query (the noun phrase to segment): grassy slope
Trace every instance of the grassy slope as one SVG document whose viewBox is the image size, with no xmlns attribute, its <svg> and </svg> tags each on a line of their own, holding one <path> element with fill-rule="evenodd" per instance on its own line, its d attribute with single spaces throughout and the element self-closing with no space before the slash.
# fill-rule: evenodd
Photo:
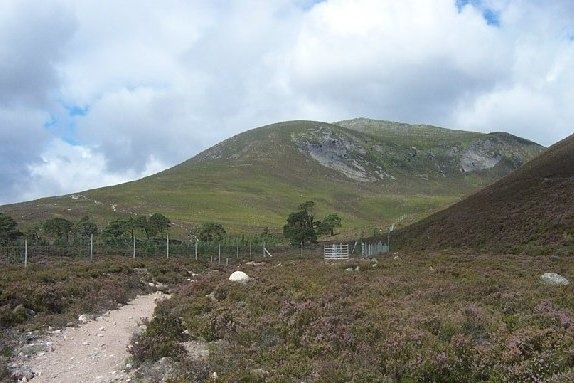
<svg viewBox="0 0 574 383">
<path fill-rule="evenodd" d="M 403 245 L 415 248 L 458 248 L 463 247 L 516 252 L 532 250 L 545 251 L 560 250 L 570 252 L 574 249 L 574 136 L 570 136 L 547 150 L 544 154 L 528 163 L 520 169 L 483 190 L 441 212 L 433 215 L 400 231 L 396 236 Z"/>
<path fill-rule="evenodd" d="M 1 209 L 22 223 L 38 222 L 52 216 L 61 216 L 77 219 L 86 214 L 95 217 L 101 226 L 121 214 L 147 214 L 159 211 L 171 218 L 181 235 L 191 225 L 207 221 L 217 221 L 234 231 L 258 231 L 267 226 L 278 232 L 288 213 L 305 200 L 315 200 L 319 209 L 318 216 L 335 211 L 342 216 L 346 228 L 359 230 L 388 225 L 406 214 L 411 221 L 456 201 L 477 188 L 493 181 L 508 169 L 501 168 L 479 174 L 461 175 L 458 171 L 443 177 L 433 176 L 425 157 L 421 156 L 407 162 L 403 154 L 413 146 L 441 150 L 455 144 L 464 147 L 483 134 L 449 130 L 425 126 L 398 125 L 394 123 L 354 121 L 340 122 L 340 126 L 310 121 L 294 121 L 258 128 L 231 138 L 179 165 L 156 175 L 122 185 L 82 192 L 77 200 L 68 196 L 49 198 L 22 204 L 5 206 Z M 320 126 L 326 127 L 342 136 L 349 137 L 367 148 L 367 155 L 373 162 L 390 169 L 397 175 L 397 180 L 372 183 L 360 183 L 347 178 L 335 171 L 324 167 L 307 155 L 303 155 L 293 142 L 292 137 L 299 137 Z M 538 145 L 526 145 L 532 157 L 542 149 Z M 421 173 L 432 174 L 427 181 L 419 177 Z M 374 150 L 375 146 L 384 151 L 384 157 Z"/>
</svg>

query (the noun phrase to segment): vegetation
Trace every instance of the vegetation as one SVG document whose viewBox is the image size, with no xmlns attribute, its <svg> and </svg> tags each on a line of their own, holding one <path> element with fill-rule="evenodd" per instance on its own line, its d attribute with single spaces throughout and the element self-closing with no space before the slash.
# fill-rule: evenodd
<svg viewBox="0 0 574 383">
<path fill-rule="evenodd" d="M 204 224 L 203 224 L 194 231 L 196 236 L 199 241 L 206 242 L 219 242 L 223 240 L 226 235 L 226 231 L 221 223 L 209 222 Z"/>
<path fill-rule="evenodd" d="M 131 349 L 136 363 L 152 363 L 163 355 L 171 355 L 180 369 L 172 381 L 201 381 L 188 378 L 195 371 L 215 371 L 220 382 L 278 382 L 295 381 L 320 382 L 568 382 L 574 375 L 573 346 L 574 296 L 571 285 L 563 287 L 547 286 L 537 280 L 542 270 L 553 270 L 567 276 L 574 276 L 574 265 L 569 258 L 536 258 L 521 256 L 499 256 L 497 262 L 492 262 L 492 255 L 433 255 L 424 257 L 416 255 L 328 264 L 321 261 L 289 261 L 241 267 L 253 278 L 247 285 L 240 285 L 226 280 L 230 272 L 213 271 L 202 276 L 195 282 L 181 285 L 170 300 L 160 303 L 146 333 L 137 339 L 141 347 Z M 183 352 L 180 342 L 191 339 L 209 342 L 210 353 L 208 360 L 193 360 Z"/>
<path fill-rule="evenodd" d="M 17 223 L 13 218 L 8 215 L 4 214 L 0 212 L 0 245 L 9 243 L 13 241 L 17 238 L 22 235 L 17 229 Z"/>
<path fill-rule="evenodd" d="M 317 231 L 317 235 L 326 235 L 335 236 L 335 228 L 339 228 L 342 227 L 342 220 L 337 214 L 333 213 L 328 215 L 318 224 Z"/>
<path fill-rule="evenodd" d="M 64 218 L 57 217 L 46 220 L 43 225 L 43 229 L 46 234 L 50 237 L 57 243 L 68 243 L 70 234 L 74 226 L 72 222 Z"/>
<path fill-rule="evenodd" d="M 283 235 L 294 245 L 301 245 L 303 246 L 308 243 L 317 243 L 317 235 L 316 228 L 317 224 L 312 213 L 314 206 L 314 201 L 308 201 L 298 206 L 299 210 L 290 214 L 287 219 L 287 223 L 283 228 Z"/>
<path fill-rule="evenodd" d="M 75 224 L 74 231 L 78 237 L 84 239 L 89 238 L 93 235 L 97 235 L 99 231 L 96 223 L 90 220 L 88 216 L 82 218 Z"/>
<path fill-rule="evenodd" d="M 334 228 L 342 226 L 342 220 L 337 214 L 333 213 L 328 215 L 321 221 L 316 221 L 314 217 L 314 211 L 315 205 L 314 201 L 308 201 L 298 206 L 298 211 L 290 213 L 287 219 L 287 223 L 283 227 L 283 234 L 285 238 L 289 240 L 292 245 L 304 245 L 308 243 L 316 243 L 319 235 L 334 235 Z"/>
</svg>

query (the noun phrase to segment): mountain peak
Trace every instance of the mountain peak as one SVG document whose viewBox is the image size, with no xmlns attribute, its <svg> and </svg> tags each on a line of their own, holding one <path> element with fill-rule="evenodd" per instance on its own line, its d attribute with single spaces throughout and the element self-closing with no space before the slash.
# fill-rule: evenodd
<svg viewBox="0 0 574 383">
<path fill-rule="evenodd" d="M 121 185 L 77 193 L 73 196 L 51 198 L 3 207 L 3 211 L 24 222 L 33 223 L 51 216 L 78 218 L 89 215 L 104 224 L 117 215 L 148 214 L 159 211 L 168 216 L 179 228 L 211 220 L 239 230 L 256 230 L 263 227 L 282 227 L 286 214 L 305 200 L 315 200 L 324 212 L 339 212 L 349 228 L 363 228 L 392 222 L 400 216 L 420 217 L 451 203 L 510 172 L 544 150 L 540 145 L 512 140 L 502 136 L 452 130 L 424 125 L 412 125 L 361 118 L 332 124 L 318 121 L 288 121 L 256 128 L 233 136 L 177 166 L 141 180 Z"/>
</svg>

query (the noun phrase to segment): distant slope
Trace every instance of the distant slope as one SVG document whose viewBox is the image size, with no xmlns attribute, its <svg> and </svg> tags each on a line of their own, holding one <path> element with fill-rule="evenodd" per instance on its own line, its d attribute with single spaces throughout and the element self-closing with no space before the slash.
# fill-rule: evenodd
<svg viewBox="0 0 574 383">
<path fill-rule="evenodd" d="M 36 223 L 54 215 L 77 219 L 85 215 L 95 217 L 102 226 L 116 216 L 160 212 L 170 217 L 182 233 L 197 224 L 208 221 L 220 222 L 233 231 L 258 231 L 265 226 L 279 231 L 288 213 L 305 200 L 315 200 L 319 209 L 318 216 L 335 211 L 342 216 L 345 227 L 364 231 L 383 226 L 402 218 L 407 221 L 416 219 L 451 203 L 510 172 L 544 150 L 540 145 L 503 133 L 485 134 L 450 130 L 429 126 L 415 126 L 383 121 L 357 119 L 333 124 L 311 121 L 290 121 L 253 129 L 226 140 L 183 163 L 153 176 L 125 184 L 1 207 L 1 211 L 9 214 L 24 225 Z"/>
<path fill-rule="evenodd" d="M 399 231 L 395 236 L 402 246 L 419 249 L 427 248 L 467 248 L 490 251 L 521 252 L 535 252 L 574 251 L 574 136 L 571 136 L 549 148 L 545 153 L 525 165 L 517 171 L 462 201 L 421 221 Z"/>
</svg>

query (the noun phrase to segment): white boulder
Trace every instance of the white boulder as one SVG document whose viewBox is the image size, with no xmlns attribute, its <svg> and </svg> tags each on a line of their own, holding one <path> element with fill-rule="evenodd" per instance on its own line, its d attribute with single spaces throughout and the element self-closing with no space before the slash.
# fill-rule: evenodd
<svg viewBox="0 0 574 383">
<path fill-rule="evenodd" d="M 235 271 L 230 275 L 229 280 L 232 281 L 241 283 L 245 283 L 249 280 L 249 276 L 245 273 L 241 271 Z"/>
<path fill-rule="evenodd" d="M 569 285 L 569 280 L 564 277 L 556 273 L 545 273 L 540 276 L 540 280 L 544 283 L 550 285 L 555 285 L 560 286 Z"/>
</svg>

